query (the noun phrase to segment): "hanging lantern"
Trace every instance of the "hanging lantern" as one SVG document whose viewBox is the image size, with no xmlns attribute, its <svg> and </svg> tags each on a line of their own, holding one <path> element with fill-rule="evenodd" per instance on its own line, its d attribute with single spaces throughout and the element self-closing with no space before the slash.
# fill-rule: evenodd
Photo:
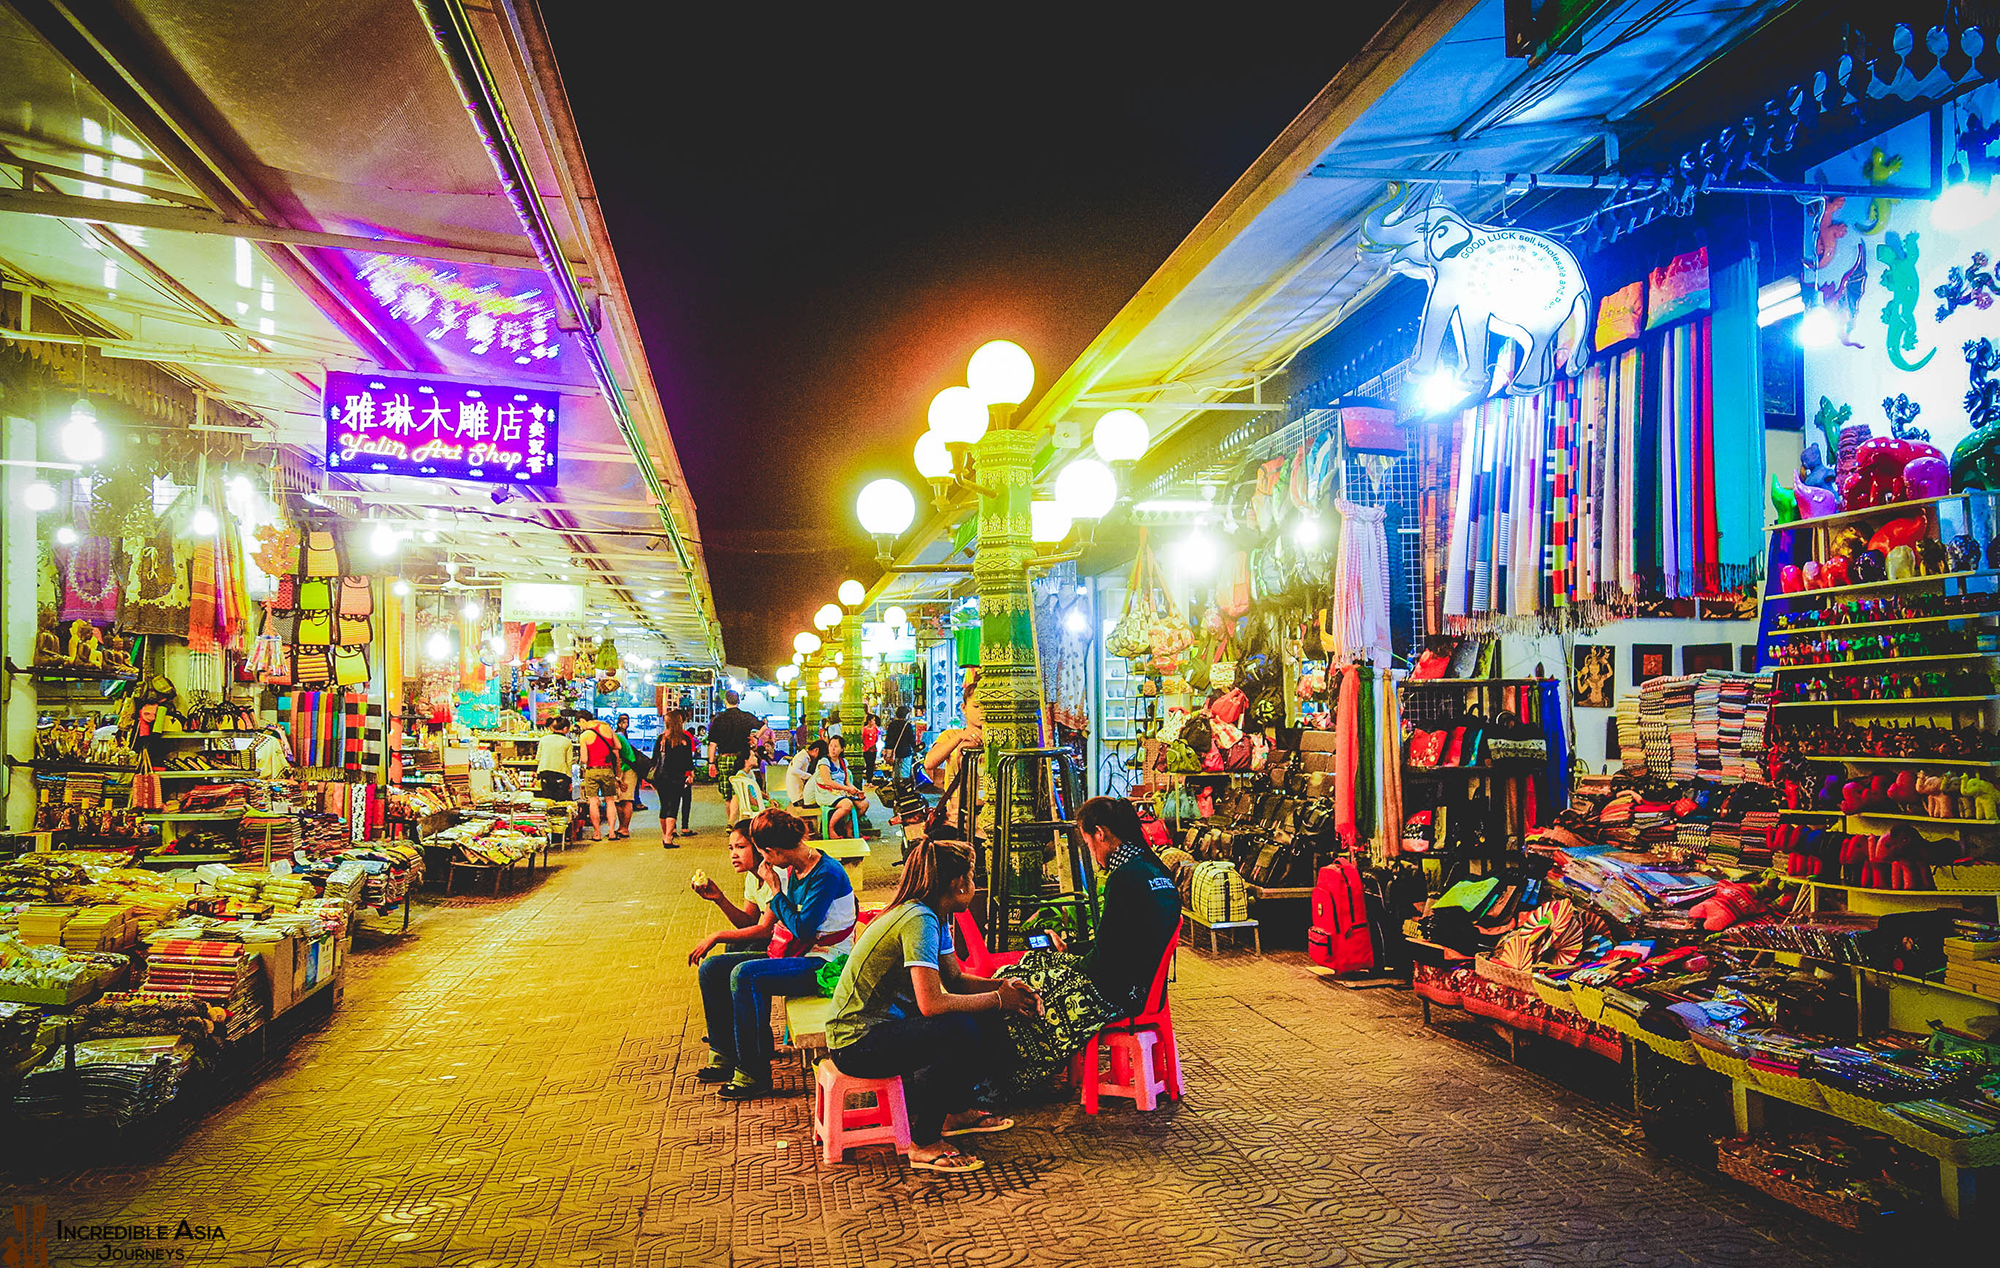
<svg viewBox="0 0 2000 1268">
<path fill-rule="evenodd" d="M 597 648 L 594 663 L 598 670 L 615 673 L 620 667 L 620 658 L 613 639 L 607 636 L 599 644 Z"/>
</svg>

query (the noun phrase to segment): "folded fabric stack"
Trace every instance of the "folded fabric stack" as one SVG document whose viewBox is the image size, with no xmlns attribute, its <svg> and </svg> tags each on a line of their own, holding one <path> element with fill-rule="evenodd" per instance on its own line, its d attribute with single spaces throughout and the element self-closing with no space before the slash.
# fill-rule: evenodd
<svg viewBox="0 0 2000 1268">
<path fill-rule="evenodd" d="M 147 991 L 188 994 L 219 1004 L 228 1013 L 224 1035 L 231 1040 L 250 1030 L 261 1018 L 264 1010 L 256 989 L 262 972 L 261 959 L 248 953 L 243 943 L 178 939 L 158 942 L 149 951 L 145 987 Z"/>
<path fill-rule="evenodd" d="M 185 1038 L 165 1035 L 149 1042 L 79 1042 L 74 1045 L 75 1069 L 69 1068 L 69 1048 L 59 1045 L 46 1062 L 24 1078 L 13 1098 L 13 1110 L 23 1118 L 37 1119 L 80 1117 L 111 1119 L 122 1126 L 150 1116 L 173 1101 L 192 1063 L 194 1050 Z"/>
<path fill-rule="evenodd" d="M 1622 773 L 1635 778 L 1642 777 L 1647 773 L 1647 755 L 1640 724 L 1641 696 L 1629 692 L 1619 697 L 1615 710 L 1617 722 Z"/>
</svg>

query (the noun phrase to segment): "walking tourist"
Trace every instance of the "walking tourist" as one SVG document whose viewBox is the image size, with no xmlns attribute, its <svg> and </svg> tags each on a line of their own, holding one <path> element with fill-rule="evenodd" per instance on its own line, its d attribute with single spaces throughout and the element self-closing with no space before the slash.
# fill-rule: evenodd
<svg viewBox="0 0 2000 1268">
<path fill-rule="evenodd" d="M 668 711 L 652 755 L 649 777 L 661 799 L 660 822 L 663 848 L 675 848 L 679 835 L 692 836 L 691 817 L 694 753 L 692 738 L 684 728 L 684 715 L 677 709 Z"/>
<path fill-rule="evenodd" d="M 617 835 L 615 802 L 618 792 L 618 776 L 621 742 L 612 726 L 594 717 L 584 716 L 578 723 L 578 736 L 583 752 L 582 797 L 589 811 L 594 840 L 605 840 L 605 820 L 611 820 L 613 837 Z"/>
<path fill-rule="evenodd" d="M 734 790 L 730 782 L 733 776 L 748 764 L 751 738 L 762 724 L 760 719 L 740 708 L 741 695 L 733 689 L 725 693 L 726 708 L 711 719 L 708 729 L 708 774 L 719 782 L 729 821 L 733 822 L 739 817 Z"/>
</svg>

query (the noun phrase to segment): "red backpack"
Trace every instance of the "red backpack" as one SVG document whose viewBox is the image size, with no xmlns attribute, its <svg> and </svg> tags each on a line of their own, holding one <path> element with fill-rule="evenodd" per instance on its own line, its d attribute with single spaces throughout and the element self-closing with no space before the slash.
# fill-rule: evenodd
<svg viewBox="0 0 2000 1268">
<path fill-rule="evenodd" d="M 1373 969 L 1375 961 L 1360 874 L 1354 862 L 1345 859 L 1321 868 L 1312 895 L 1312 925 L 1308 932 L 1308 952 L 1313 962 L 1337 972 L 1355 972 Z"/>
</svg>

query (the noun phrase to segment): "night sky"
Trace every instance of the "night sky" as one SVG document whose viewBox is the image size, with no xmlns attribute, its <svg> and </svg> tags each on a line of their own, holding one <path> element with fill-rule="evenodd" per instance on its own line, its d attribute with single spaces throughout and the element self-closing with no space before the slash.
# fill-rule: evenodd
<svg viewBox="0 0 2000 1268">
<path fill-rule="evenodd" d="M 1275 11 L 1276 25 L 1245 11 L 1198 29 L 1140 10 L 1141 22 L 1042 21 L 1022 9 L 978 11 L 1014 20 L 969 40 L 963 14 L 927 42 L 908 20 L 874 25 L 850 8 L 833 21 L 760 6 L 732 6 L 700 33 L 608 21 L 599 5 L 545 5 L 571 102 L 697 510 L 730 662 L 767 672 L 790 657 L 790 640 L 846 575 L 873 582 L 872 545 L 853 518 L 854 495 L 872 477 L 896 475 L 927 500 L 910 458 L 932 394 L 962 379 L 965 357 L 987 338 L 1013 338 L 1035 357 L 1038 392 L 1056 378 L 1394 6 L 1370 2 Z"/>
</svg>

